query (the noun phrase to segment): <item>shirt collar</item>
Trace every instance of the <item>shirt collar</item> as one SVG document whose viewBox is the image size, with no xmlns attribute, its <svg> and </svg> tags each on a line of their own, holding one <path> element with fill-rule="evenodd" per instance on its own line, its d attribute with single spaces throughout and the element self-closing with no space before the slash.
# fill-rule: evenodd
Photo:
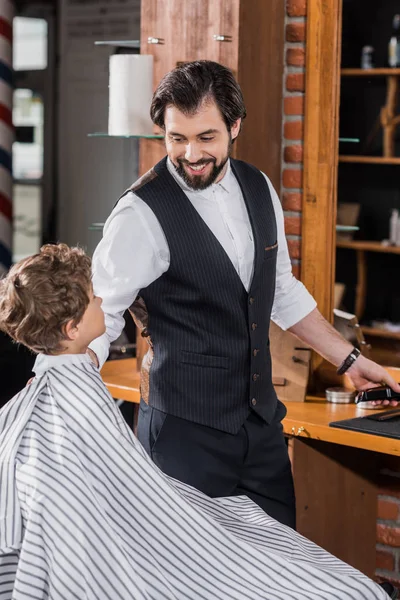
<svg viewBox="0 0 400 600">
<path fill-rule="evenodd" d="M 206 196 L 208 197 L 214 190 L 225 191 L 223 192 L 229 193 L 232 189 L 232 179 L 235 179 L 232 171 L 230 159 L 228 159 L 226 172 L 222 180 L 215 184 L 215 183 L 203 190 L 194 190 L 188 186 L 181 176 L 178 173 L 175 167 L 169 158 L 167 160 L 167 167 L 169 172 L 173 177 L 184 192 Z"/>
<path fill-rule="evenodd" d="M 65 365 L 76 364 L 80 364 L 84 362 L 92 362 L 88 354 L 70 354 L 52 355 L 38 354 L 37 356 L 32 370 L 34 371 L 36 375 L 41 375 L 48 370 L 54 367 L 59 367 Z"/>
</svg>

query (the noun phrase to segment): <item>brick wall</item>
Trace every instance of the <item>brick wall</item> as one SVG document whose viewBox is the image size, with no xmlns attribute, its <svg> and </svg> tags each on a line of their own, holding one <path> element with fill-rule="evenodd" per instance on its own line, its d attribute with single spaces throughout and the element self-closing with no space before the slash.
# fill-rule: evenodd
<svg viewBox="0 0 400 600">
<path fill-rule="evenodd" d="M 282 202 L 284 211 L 286 232 L 294 273 L 298 278 L 300 274 L 300 251 L 303 155 L 303 128 L 305 77 L 306 5 L 306 0 L 287 0 L 286 6 L 285 33 L 285 55 L 283 127 L 282 186 Z"/>
<path fill-rule="evenodd" d="M 382 463 L 380 485 L 378 500 L 377 545 L 376 572 L 377 577 L 383 579 L 388 579 L 398 586 L 400 585 L 400 472 L 399 457 L 382 457 Z"/>
<path fill-rule="evenodd" d="M 301 211 L 302 207 L 303 143 L 303 132 L 305 85 L 305 60 L 307 0 L 284 0 L 286 4 L 285 66 L 284 83 L 282 178 L 282 204 L 284 209 L 286 233 L 293 266 L 293 271 L 296 276 L 300 276 Z M 376 548 L 376 578 L 390 580 L 400 587 L 400 465 L 398 457 L 382 457 L 381 479 L 378 498 L 377 543 Z"/>
</svg>

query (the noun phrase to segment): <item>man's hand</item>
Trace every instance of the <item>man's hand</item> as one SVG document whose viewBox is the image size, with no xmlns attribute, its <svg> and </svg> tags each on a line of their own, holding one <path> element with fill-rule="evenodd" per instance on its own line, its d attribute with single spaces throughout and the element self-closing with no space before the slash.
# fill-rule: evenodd
<svg viewBox="0 0 400 600">
<path fill-rule="evenodd" d="M 99 368 L 99 362 L 97 356 L 94 351 L 89 348 L 87 348 L 86 352 L 89 356 L 97 368 Z"/>
<path fill-rule="evenodd" d="M 288 330 L 315 350 L 322 356 L 337 367 L 339 366 L 352 349 L 351 344 L 347 341 L 335 330 L 331 324 L 327 322 L 319 312 L 317 308 L 314 310 Z M 356 360 L 348 370 L 346 374 L 354 387 L 358 390 L 363 391 L 367 389 L 384 385 L 389 387 L 396 392 L 400 392 L 400 387 L 384 368 L 361 355 Z M 379 404 L 397 406 L 398 402 L 394 401 L 384 400 L 383 402 L 375 400 L 374 404 Z"/>
<path fill-rule="evenodd" d="M 384 385 L 389 387 L 394 391 L 400 393 L 400 386 L 390 375 L 385 369 L 377 364 L 361 355 L 356 360 L 346 373 L 352 384 L 357 390 L 362 391 L 372 388 Z M 392 400 L 393 401 L 385 400 L 383 401 L 374 401 L 374 404 L 379 404 L 395 406 L 398 406 L 398 401 Z"/>
</svg>

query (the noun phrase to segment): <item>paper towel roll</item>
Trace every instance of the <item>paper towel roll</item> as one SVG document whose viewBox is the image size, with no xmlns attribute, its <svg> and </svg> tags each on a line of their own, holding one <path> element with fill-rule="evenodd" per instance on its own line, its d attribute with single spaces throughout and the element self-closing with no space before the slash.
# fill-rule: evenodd
<svg viewBox="0 0 400 600">
<path fill-rule="evenodd" d="M 109 68 L 109 124 L 108 131 L 110 135 L 147 135 L 152 133 L 153 126 L 149 113 L 153 90 L 153 55 L 116 54 L 110 57 Z"/>
</svg>

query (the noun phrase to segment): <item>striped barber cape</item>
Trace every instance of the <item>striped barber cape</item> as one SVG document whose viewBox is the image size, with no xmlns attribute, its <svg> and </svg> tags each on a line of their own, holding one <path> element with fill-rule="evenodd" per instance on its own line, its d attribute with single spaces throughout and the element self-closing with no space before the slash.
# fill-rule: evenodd
<svg viewBox="0 0 400 600">
<path fill-rule="evenodd" d="M 214 599 L 261 600 L 387 600 L 387 595 L 377 584 L 287 527 L 272 519 L 246 497 L 209 498 L 198 491 L 166 476 L 154 465 L 128 427 L 104 385 L 98 370 L 85 355 L 67 355 L 55 357 L 39 356 L 36 360 L 34 381 L 9 402 L 0 413 L 0 600 L 131 600 Z"/>
</svg>

